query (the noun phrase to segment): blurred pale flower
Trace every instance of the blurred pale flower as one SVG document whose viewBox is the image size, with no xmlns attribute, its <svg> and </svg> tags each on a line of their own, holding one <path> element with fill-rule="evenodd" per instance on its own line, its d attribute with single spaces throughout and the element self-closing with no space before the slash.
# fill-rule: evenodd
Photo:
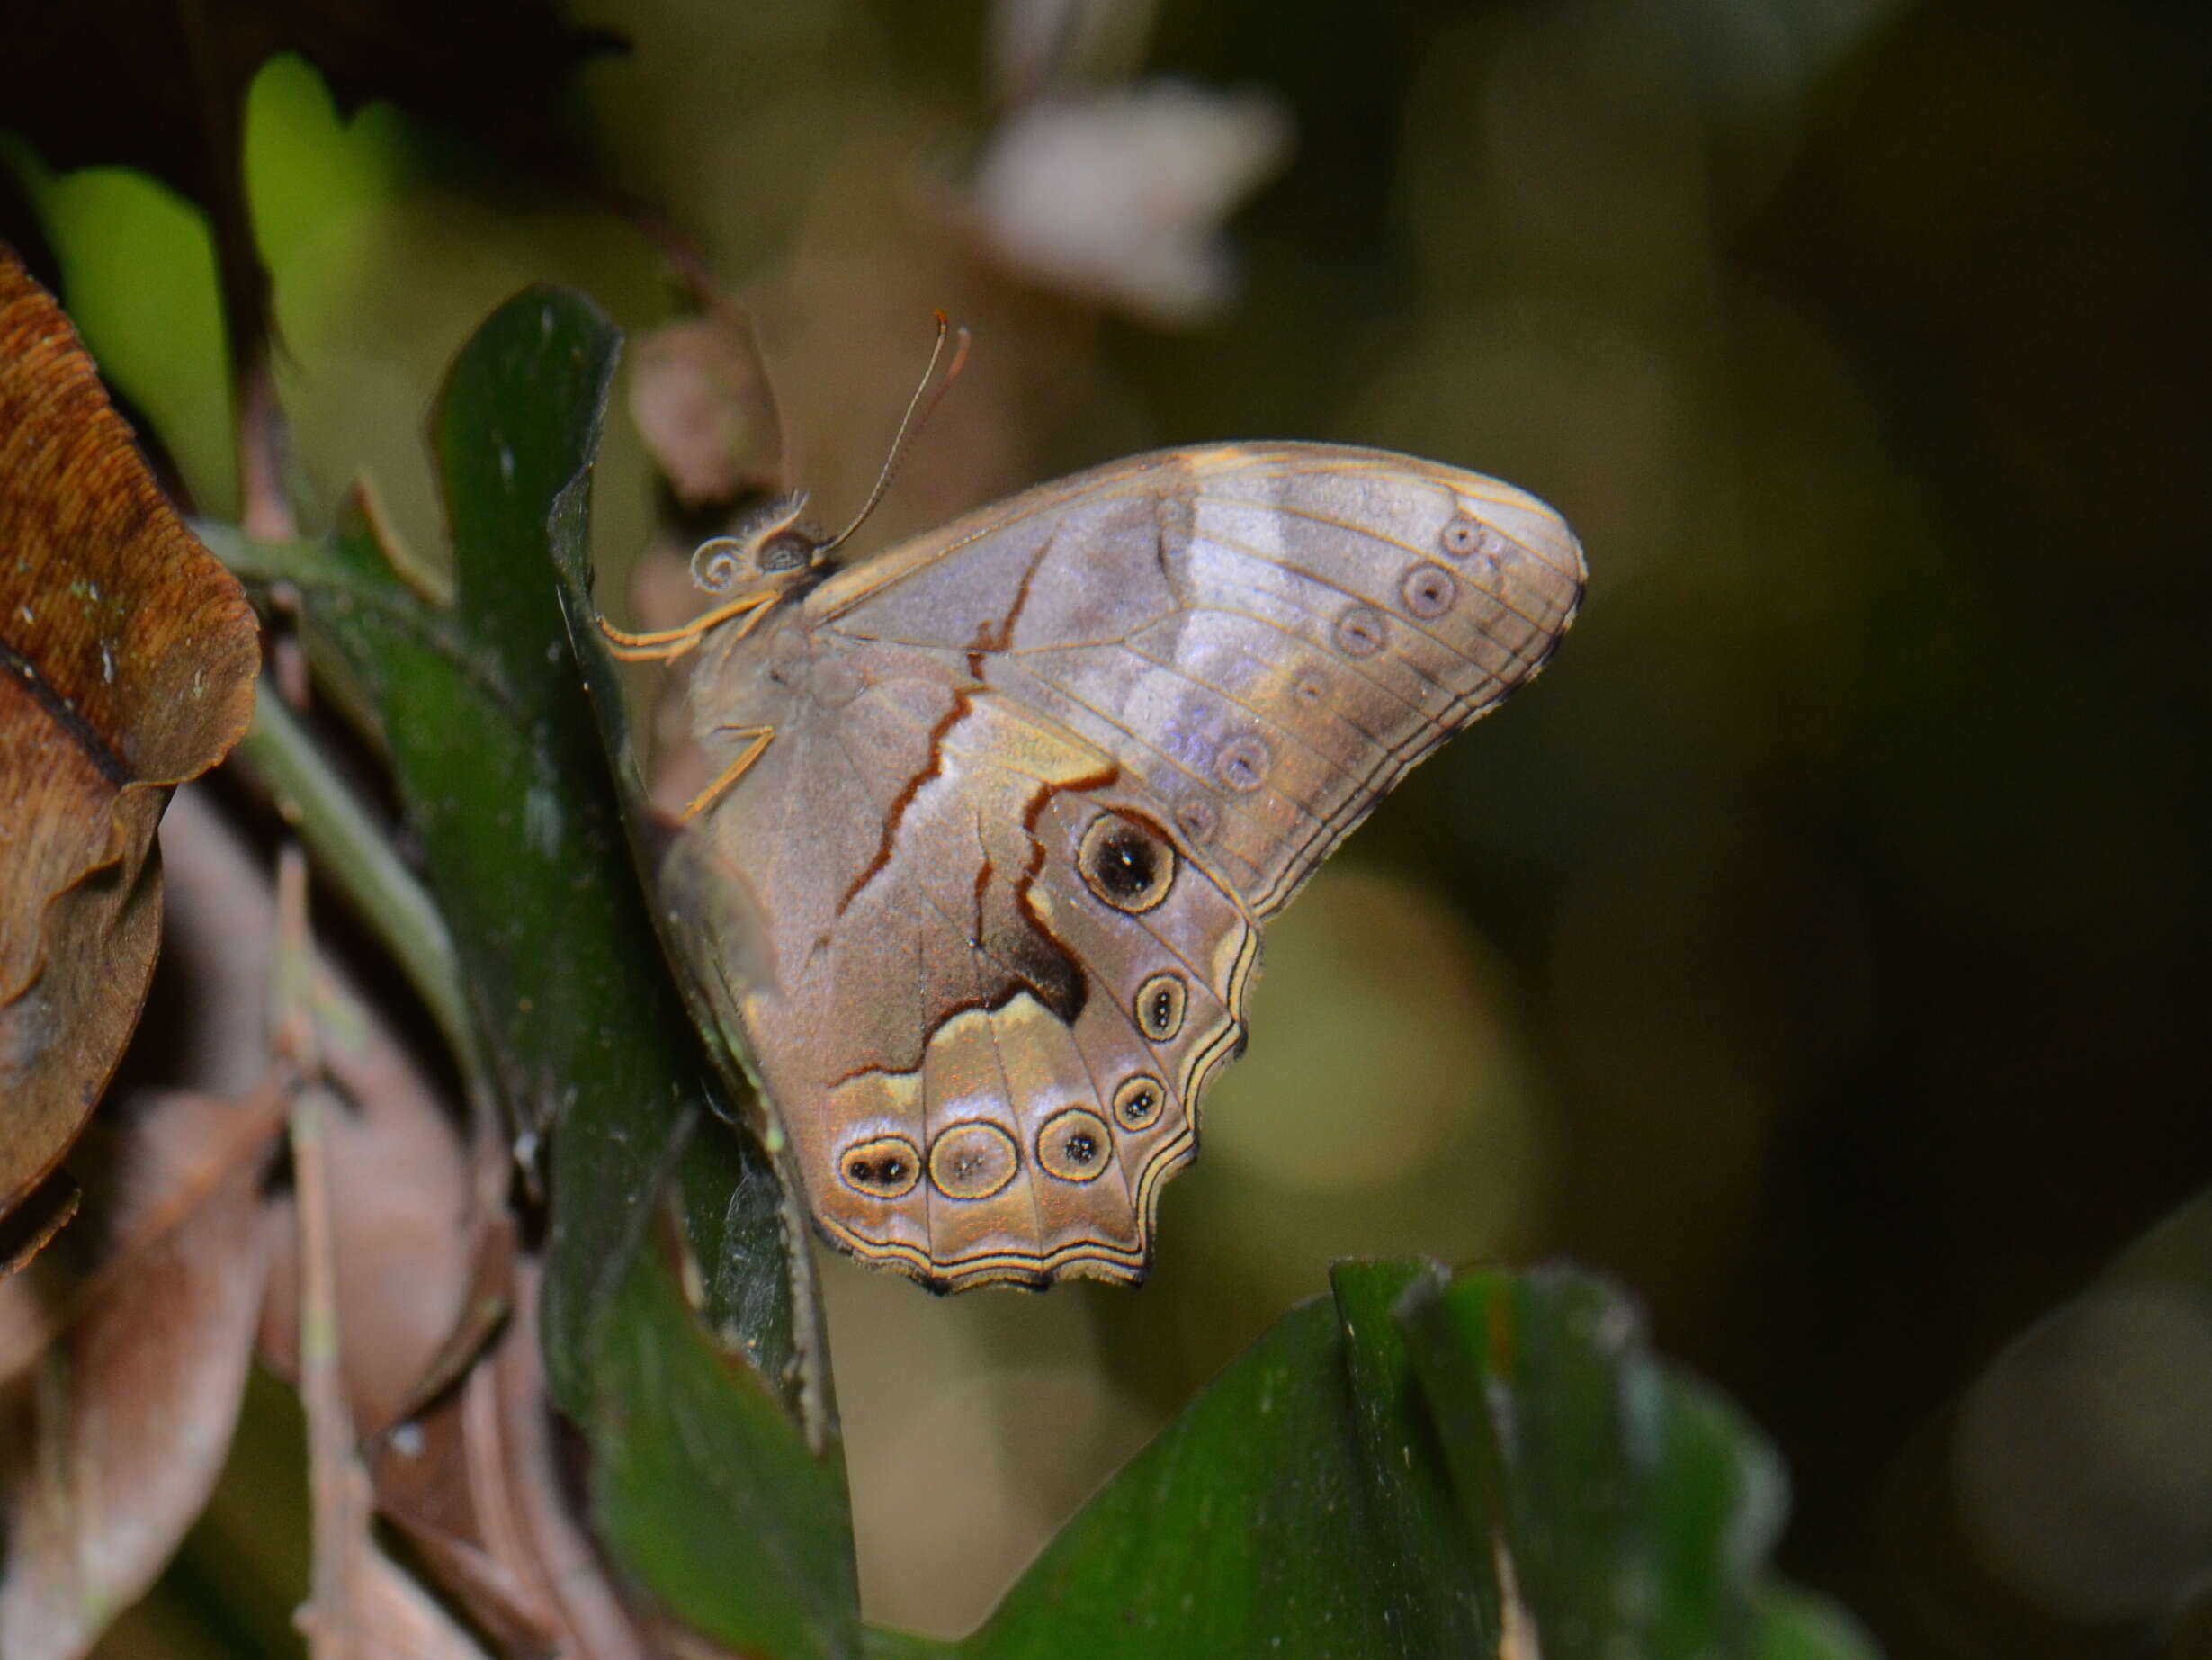
<svg viewBox="0 0 2212 1660">
<path fill-rule="evenodd" d="M 1234 261 L 1219 227 L 1237 204 L 1283 165 L 1290 145 L 1290 122 L 1277 102 L 1261 93 L 1219 94 L 1166 78 L 1123 86 L 1060 93 L 1012 111 L 992 136 L 961 191 L 957 215 L 987 254 L 1034 281 L 1119 307 L 1156 323 L 1195 325 L 1220 313 L 1235 293 Z"/>
<path fill-rule="evenodd" d="M 990 80 L 999 98 L 1009 104 L 1033 99 L 1055 83 L 1122 81 L 1133 76 L 1142 61 L 1158 9 L 1158 0 L 997 0 L 990 9 L 985 37 Z"/>
</svg>

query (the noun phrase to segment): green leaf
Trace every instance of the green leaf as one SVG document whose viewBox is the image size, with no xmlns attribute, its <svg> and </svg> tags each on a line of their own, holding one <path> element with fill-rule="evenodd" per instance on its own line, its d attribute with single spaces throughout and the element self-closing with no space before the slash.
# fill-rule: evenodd
<svg viewBox="0 0 2212 1660">
<path fill-rule="evenodd" d="M 1486 1531 L 1469 1528 L 1445 1475 L 1391 1306 L 1424 1270 L 1409 1263 L 1354 1263 L 1336 1270 L 1335 1300 L 1296 1308 L 1210 1386 L 1051 1544 L 966 1651 L 995 1660 L 1052 1656 L 1423 1656 L 1495 1653 L 1496 1612 Z"/>
<path fill-rule="evenodd" d="M 1762 1567 L 1782 1515 L 1783 1488 L 1772 1455 L 1729 1407 L 1651 1359 L 1634 1307 L 1603 1282 L 1569 1270 L 1463 1276 L 1410 1263 L 1350 1263 L 1334 1272 L 1334 1301 L 1297 1308 L 1231 1367 L 1062 1530 L 974 1638 L 950 1647 L 891 1633 L 870 1633 L 874 1660 L 959 1654 L 991 1660 L 1051 1656 L 1238 1656 L 1494 1655 L 1516 1621 L 1531 1621 L 1545 1657 L 1745 1656 L 1745 1660 L 1867 1660 L 1872 1653 L 1840 1617 L 1765 1582 Z M 1499 1564 L 1514 1575 L 1509 1610 L 1501 1608 Z"/>
<path fill-rule="evenodd" d="M 1868 1639 L 1853 1622 L 1829 1605 L 1794 1591 L 1770 1585 L 1760 1594 L 1755 1612 L 1753 1636 L 1748 1651 L 1754 1660 L 1869 1660 L 1875 1652 Z"/>
<path fill-rule="evenodd" d="M 1815 1628 L 1771 1603 L 1762 1568 L 1786 1512 L 1786 1480 L 1770 1449 L 1724 1401 L 1652 1358 L 1639 1312 L 1618 1289 L 1575 1270 L 1427 1279 L 1408 1291 L 1397 1315 L 1469 1519 L 1491 1526 L 1547 1660 L 1630 1655 L 1644 1659 L 1795 1652 L 1769 1647 Z M 1814 1655 L 1870 1654 L 1833 1620 Z"/>
<path fill-rule="evenodd" d="M 595 1511 L 601 1528 L 660 1600 L 689 1626 L 744 1655 L 789 1659 L 856 1656 L 860 1643 L 850 1519 L 840 1465 L 810 1455 L 757 1364 L 712 1341 L 700 1322 L 706 1291 L 689 1239 L 665 1209 L 649 1250 L 634 1252 L 596 1332 L 602 1409 L 593 1439 Z M 695 1177 L 744 1180 L 722 1150 L 734 1144 L 721 1126 L 703 1125 Z M 686 1306 L 684 1287 L 692 1288 L 700 1307 Z"/>
<path fill-rule="evenodd" d="M 596 1455 L 593 1489 L 603 1532 L 636 1575 L 685 1619 L 763 1653 L 848 1655 L 859 1645 L 847 1513 L 808 1261 L 780 1187 L 759 1148 L 728 1125 L 731 1103 L 693 1030 L 660 951 L 558 600 L 549 552 L 553 517 L 581 538 L 592 462 L 620 336 L 587 300 L 564 291 L 532 290 L 493 314 L 455 362 L 432 426 L 454 546 L 452 602 L 438 606 L 400 579 L 367 510 L 358 507 L 321 556 L 291 561 L 311 625 L 335 646 L 377 721 L 462 965 L 489 1068 L 518 1124 L 550 1134 L 551 1170 L 543 1322 L 548 1375 L 557 1403 L 583 1427 Z"/>
</svg>

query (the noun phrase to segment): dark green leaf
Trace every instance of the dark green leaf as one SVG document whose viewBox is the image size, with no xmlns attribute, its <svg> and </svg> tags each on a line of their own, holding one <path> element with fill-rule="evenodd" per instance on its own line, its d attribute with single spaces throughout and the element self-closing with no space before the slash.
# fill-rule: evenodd
<svg viewBox="0 0 2212 1660">
<path fill-rule="evenodd" d="M 1422 1270 L 1410 1264 L 1348 1264 L 1336 1274 L 1336 1300 L 1296 1308 L 1215 1382 L 1053 1541 L 968 1648 L 992 1660 L 1056 1656 L 1429 1656 L 1495 1652 L 1487 1537 L 1465 1527 L 1440 1467 L 1390 1306 Z"/>
<path fill-rule="evenodd" d="M 556 595 L 548 546 L 556 502 L 566 531 L 583 535 L 587 477 L 620 336 L 581 296 L 542 289 L 523 294 L 489 319 L 453 366 L 433 426 L 454 543 L 453 601 L 435 607 L 398 578 L 366 513 L 355 513 L 322 562 L 295 569 L 310 622 L 330 637 L 372 707 L 464 969 L 495 1081 L 523 1126 L 550 1130 L 551 1174 L 543 1325 L 549 1376 L 557 1400 L 592 1440 L 602 1529 L 635 1573 L 687 1621 L 775 1654 L 848 1654 L 858 1645 L 847 1517 L 806 1259 L 767 1162 L 739 1132 L 659 951 Z M 667 1201 L 682 1217 L 656 1249 L 649 1225 Z"/>
<path fill-rule="evenodd" d="M 1334 1303 L 1295 1309 L 1217 1380 L 1051 1544 L 984 1629 L 955 1650 L 886 1632 L 870 1636 L 874 1660 L 912 1660 L 953 1651 L 989 1660 L 1057 1656 L 1494 1656 L 1513 1619 L 1530 1620 L 1545 1656 L 1743 1656 L 1745 1660 L 1867 1660 L 1871 1652 L 1840 1619 L 1763 1582 L 1763 1562 L 1781 1518 L 1782 1485 L 1770 1454 L 1730 1408 L 1652 1360 L 1634 1307 L 1604 1283 L 1567 1270 L 1461 1277 L 1409 1263 L 1356 1263 L 1336 1270 Z M 1513 1569 L 1517 1596 L 1510 1619 L 1500 1606 L 1499 1563 Z"/>
<path fill-rule="evenodd" d="M 1720 1398 L 1652 1359 L 1637 1310 L 1619 1290 L 1577 1270 L 1545 1270 L 1420 1281 L 1405 1297 L 1397 1314 L 1470 1521 L 1491 1527 L 1547 1660 L 1633 1655 L 1640 1658 L 1767 1654 L 1769 1643 L 1815 1629 L 1802 1619 L 1770 1613 L 1761 1572 L 1784 1516 L 1787 1490 L 1778 1463 L 1752 1430 Z M 1831 1646 L 1805 1653 L 1865 1655 L 1832 1621 Z"/>
<path fill-rule="evenodd" d="M 749 1656 L 855 1656 L 860 1646 L 850 1518 L 839 1465 L 810 1455 L 756 1365 L 712 1341 L 700 1322 L 705 1288 L 689 1241 L 664 1210 L 649 1250 L 631 1252 L 622 1280 L 596 1328 L 602 1413 L 595 1433 L 595 1506 L 601 1528 L 660 1600 L 690 1627 Z M 722 1126 L 703 1124 L 698 1140 L 718 1150 L 732 1144 Z M 739 1175 L 732 1160 L 710 1153 L 700 1174 Z M 692 1287 L 700 1306 L 687 1306 L 682 1287 Z"/>
</svg>

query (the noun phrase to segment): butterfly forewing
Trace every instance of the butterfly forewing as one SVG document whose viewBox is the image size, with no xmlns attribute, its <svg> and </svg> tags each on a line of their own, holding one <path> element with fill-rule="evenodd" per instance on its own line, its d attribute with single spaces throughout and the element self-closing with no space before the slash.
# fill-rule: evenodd
<svg viewBox="0 0 2212 1660">
<path fill-rule="evenodd" d="M 1482 476 L 1380 452 L 1284 444 L 1160 452 L 1046 486 L 837 574 L 746 635 L 711 642 L 691 691 L 694 731 L 724 762 L 757 729 L 775 731 L 763 758 L 694 822 L 694 848 L 668 866 L 694 974 L 730 1005 L 790 1139 L 816 1220 L 842 1246 L 945 1288 L 1080 1273 L 1129 1280 L 1144 1272 L 1160 1183 L 1196 1152 L 1198 1099 L 1212 1071 L 1240 1050 L 1258 920 L 1275 911 L 1404 770 L 1537 671 L 1572 618 L 1582 590 L 1581 552 L 1562 520 L 1534 498 Z"/>
<path fill-rule="evenodd" d="M 968 668 L 1102 749 L 1151 792 L 1257 916 L 1270 914 L 1407 768 L 1536 673 L 1572 619 L 1584 579 L 1579 546 L 1558 516 L 1531 497 L 1483 476 L 1384 453 L 1312 445 L 1239 445 L 1142 456 L 1042 489 L 838 577 L 814 597 L 826 627 L 842 635 L 963 655 Z"/>
</svg>

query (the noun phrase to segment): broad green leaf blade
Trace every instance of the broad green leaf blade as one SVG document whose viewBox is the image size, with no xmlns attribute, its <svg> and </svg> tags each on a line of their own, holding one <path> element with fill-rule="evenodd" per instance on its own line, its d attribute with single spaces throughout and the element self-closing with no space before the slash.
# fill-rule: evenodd
<svg viewBox="0 0 2212 1660">
<path fill-rule="evenodd" d="M 1802 1638 L 1807 1654 L 1865 1656 L 1837 1620 L 1822 1628 L 1769 1602 L 1762 1570 L 1787 1508 L 1782 1469 L 1758 1434 L 1716 1395 L 1652 1359 L 1637 1309 L 1614 1287 L 1572 1270 L 1545 1270 L 1419 1282 L 1403 1297 L 1397 1315 L 1470 1521 L 1491 1526 L 1547 1660 L 1634 1656 L 1644 1660 L 1795 1652 L 1787 1644 Z"/>
<path fill-rule="evenodd" d="M 1770 1586 L 1760 1594 L 1755 1613 L 1752 1640 L 1747 1652 L 1755 1660 L 1870 1660 L 1876 1652 L 1869 1641 L 1852 1621 L 1828 1604 L 1794 1591 Z"/>
<path fill-rule="evenodd" d="M 1401 1331 L 1393 1317 L 1393 1306 L 1416 1283 L 1442 1282 L 1444 1270 L 1400 1261 L 1340 1262 L 1330 1273 L 1352 1394 L 1353 1426 L 1368 1493 L 1368 1515 L 1361 1534 L 1374 1548 L 1377 1584 L 1412 1630 L 1431 1632 L 1435 1653 L 1491 1654 L 1499 1646 L 1500 1615 L 1489 1531 L 1463 1510 L 1454 1489 Z"/>
<path fill-rule="evenodd" d="M 1497 1656 L 1517 1621 L 1530 1625 L 1545 1659 L 1655 1660 L 1694 1656 L 1720 1660 L 1869 1660 L 1873 1653 L 1841 1618 L 1767 1581 L 1762 1570 L 1783 1512 L 1784 1487 L 1772 1455 L 1725 1403 L 1651 1359 L 1634 1308 L 1603 1282 L 1566 1270 L 1452 1278 L 1433 1265 L 1378 1261 L 1339 1266 L 1333 1303 L 1295 1309 L 1212 1386 L 1062 1531 L 973 1638 L 949 1647 L 892 1633 L 870 1633 L 873 1660 L 918 1660 L 951 1652 L 989 1660 L 1043 1656 Z"/>
<path fill-rule="evenodd" d="M 787 1660 L 845 1660 L 860 1653 L 855 1566 L 841 1467 L 810 1455 L 758 1369 L 712 1343 L 679 1288 L 691 1287 L 703 1306 L 704 1288 L 688 1241 L 664 1211 L 648 1250 L 631 1253 L 622 1279 L 596 1329 L 602 1413 L 596 1433 L 595 1508 L 600 1526 L 659 1600 L 689 1627 L 740 1654 Z M 729 1144 L 723 1126 L 703 1124 L 700 1141 Z"/>
<path fill-rule="evenodd" d="M 849 1654 L 859 1642 L 841 1461 L 824 1400 L 826 1359 L 812 1335 L 810 1272 L 766 1162 L 735 1129 L 658 947 L 556 597 L 548 543 L 556 501 L 578 534 L 618 334 L 580 295 L 536 289 L 497 311 L 456 360 L 433 426 L 454 542 L 453 602 L 436 607 L 399 579 L 367 513 L 358 512 L 332 545 L 332 569 L 299 572 L 310 621 L 333 641 L 373 709 L 459 953 L 497 1082 L 523 1125 L 550 1130 L 551 1177 L 542 1325 L 554 1398 L 592 1440 L 602 1531 L 673 1616 L 714 1632 L 753 1632 L 767 1653 Z M 654 1249 L 649 1225 L 670 1203 L 683 1214 L 680 1251 Z M 696 1310 L 675 1280 L 677 1256 L 703 1261 Z"/>
<path fill-rule="evenodd" d="M 1335 1301 L 1298 1307 L 1226 1371 L 1106 1488 L 1045 1551 L 963 1651 L 994 1660 L 1051 1656 L 1427 1656 L 1496 1651 L 1487 1537 L 1465 1527 L 1435 1449 L 1390 1306 L 1422 1270 L 1410 1263 L 1361 1263 L 1339 1270 Z M 926 1653 L 886 1642 L 882 1654 Z"/>
</svg>

